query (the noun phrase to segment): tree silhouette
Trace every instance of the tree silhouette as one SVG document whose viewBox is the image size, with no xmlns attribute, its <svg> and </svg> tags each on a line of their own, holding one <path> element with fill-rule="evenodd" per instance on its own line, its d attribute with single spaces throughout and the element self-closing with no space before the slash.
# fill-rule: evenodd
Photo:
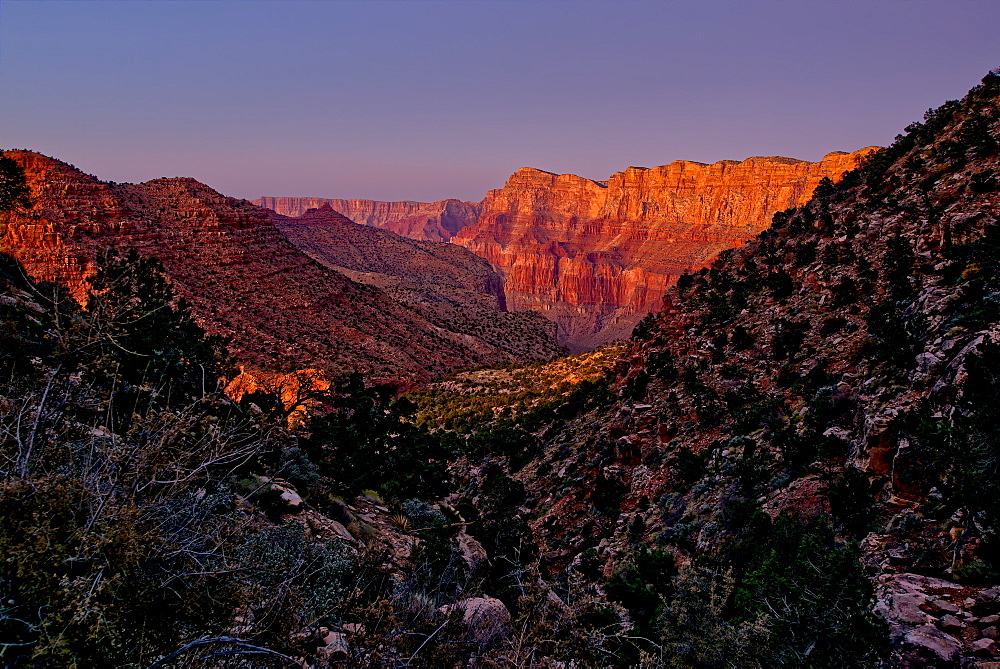
<svg viewBox="0 0 1000 669">
<path fill-rule="evenodd" d="M 0 152 L 0 211 L 18 211 L 31 207 L 30 191 L 27 185 L 23 169 L 17 162 Z"/>
</svg>

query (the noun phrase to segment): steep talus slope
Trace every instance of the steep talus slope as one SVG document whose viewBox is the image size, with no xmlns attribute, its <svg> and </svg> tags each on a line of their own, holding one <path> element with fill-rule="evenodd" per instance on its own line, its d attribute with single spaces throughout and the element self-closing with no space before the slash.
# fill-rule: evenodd
<svg viewBox="0 0 1000 669">
<path fill-rule="evenodd" d="M 310 209 L 318 208 L 326 204 L 356 223 L 388 230 L 415 239 L 430 241 L 447 241 L 460 229 L 475 222 L 479 213 L 479 203 L 448 199 L 429 203 L 409 201 L 384 202 L 360 199 L 339 199 L 300 197 L 262 197 L 252 202 L 257 205 L 271 210 L 283 216 L 298 217 Z"/>
<path fill-rule="evenodd" d="M 27 151 L 11 151 L 6 154 L 22 165 L 36 205 L 29 213 L 3 215 L 0 249 L 18 258 L 35 278 L 65 282 L 77 296 L 83 295 L 96 252 L 105 245 L 132 246 L 160 260 L 179 294 L 189 301 L 199 321 L 211 332 L 233 338 L 238 359 L 252 366 L 289 371 L 309 367 L 356 369 L 388 378 L 424 378 L 456 367 L 523 359 L 473 336 L 447 330 L 391 298 L 376 287 L 359 284 L 309 258 L 287 240 L 260 209 L 245 201 L 226 197 L 190 178 L 159 179 L 136 185 L 105 184 L 60 161 Z"/>
<path fill-rule="evenodd" d="M 990 74 L 961 101 L 946 102 L 834 186 L 824 185 L 807 205 L 775 215 L 773 227 L 669 290 L 663 312 L 640 323 L 630 352 L 619 362 L 618 398 L 608 410 L 546 429 L 546 454 L 517 475 L 528 487 L 533 528 L 550 569 L 559 570 L 596 556 L 610 569 L 626 564 L 635 545 L 652 544 L 736 579 L 735 611 L 767 613 L 796 664 L 816 649 L 820 666 L 845 666 L 837 655 L 859 647 L 840 595 L 823 601 L 826 568 L 812 562 L 811 583 L 783 593 L 798 551 L 815 550 L 823 534 L 798 544 L 780 544 L 783 512 L 814 523 L 830 517 L 844 547 L 819 554 L 828 557 L 856 552 L 876 587 L 878 613 L 887 621 L 896 665 L 949 666 L 995 657 L 1000 585 L 1000 523 L 996 400 L 1000 381 L 1000 74 Z M 823 602 L 824 630 L 811 629 L 800 608 Z M 553 184 L 570 184 L 568 177 L 523 175 Z M 579 186 L 596 192 L 600 184 Z"/>
<path fill-rule="evenodd" d="M 773 212 L 804 203 L 823 177 L 834 179 L 855 165 L 871 148 L 851 153 L 831 153 L 818 163 L 775 157 L 720 162 L 710 165 L 681 160 L 652 169 L 631 167 L 604 182 L 524 168 L 513 174 L 503 188 L 488 192 L 478 222 L 459 231 L 452 240 L 490 261 L 505 277 L 509 308 L 537 310 L 559 324 L 561 339 L 575 348 L 587 348 L 626 334 L 646 311 L 656 311 L 665 288 L 684 272 L 705 266 L 719 251 L 737 246 L 765 228 Z"/>
<path fill-rule="evenodd" d="M 315 260 L 359 283 L 375 286 L 444 330 L 479 339 L 522 359 L 552 358 L 562 352 L 555 342 L 555 325 L 533 312 L 507 312 L 502 279 L 487 262 L 463 248 L 449 243 L 414 240 L 388 231 L 354 223 L 325 204 L 293 219 L 272 212 L 271 219 L 290 241 Z"/>
</svg>

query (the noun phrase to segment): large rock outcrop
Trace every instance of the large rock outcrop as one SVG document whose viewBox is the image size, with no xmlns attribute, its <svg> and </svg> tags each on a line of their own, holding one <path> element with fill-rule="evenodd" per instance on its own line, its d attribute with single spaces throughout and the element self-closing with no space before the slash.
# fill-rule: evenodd
<svg viewBox="0 0 1000 669">
<path fill-rule="evenodd" d="M 834 152 L 815 163 L 780 157 L 756 158 L 710 164 L 680 161 L 654 168 L 631 167 L 601 182 L 524 167 L 511 176 L 503 188 L 490 191 L 483 201 L 479 221 L 459 231 L 451 240 L 484 257 L 504 274 L 509 308 L 536 310 L 559 324 L 561 340 L 576 348 L 587 348 L 629 333 L 642 314 L 658 310 L 665 288 L 685 272 L 706 266 L 719 251 L 740 245 L 770 225 L 773 213 L 806 202 L 822 177 L 836 179 L 873 148 L 848 153 Z"/>
<path fill-rule="evenodd" d="M 475 222 L 479 213 L 479 204 L 452 199 L 447 199 L 429 203 L 410 201 L 385 202 L 361 199 L 337 199 L 306 197 L 262 197 L 252 202 L 257 205 L 271 210 L 283 216 L 298 217 L 310 209 L 318 208 L 326 204 L 356 223 L 388 230 L 410 238 L 429 241 L 447 241 L 460 229 Z"/>
<path fill-rule="evenodd" d="M 27 150 L 5 152 L 22 166 L 35 203 L 31 211 L 0 216 L 0 250 L 17 258 L 34 278 L 65 283 L 79 300 L 85 296 L 96 253 L 105 246 L 133 247 L 160 260 L 176 291 L 189 302 L 196 317 L 208 331 L 231 338 L 238 360 L 253 368 L 286 371 L 315 368 L 345 371 L 355 369 L 387 379 L 425 379 L 457 367 L 515 361 L 528 357 L 464 331 L 462 322 L 433 322 L 378 287 L 357 282 L 309 257 L 286 239 L 264 211 L 246 201 L 226 197 L 190 178 L 158 179 L 137 185 L 104 183 L 63 162 Z M 483 285 L 482 309 L 496 299 L 496 285 Z M 548 356 L 556 349 L 551 344 L 538 354 Z M 490 341 L 505 341 L 500 331 Z"/>
</svg>

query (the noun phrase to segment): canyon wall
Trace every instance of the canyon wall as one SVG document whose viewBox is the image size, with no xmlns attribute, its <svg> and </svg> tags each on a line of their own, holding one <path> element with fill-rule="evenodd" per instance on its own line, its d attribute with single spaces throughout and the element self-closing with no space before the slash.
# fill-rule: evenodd
<svg viewBox="0 0 1000 669">
<path fill-rule="evenodd" d="M 658 311 L 664 291 L 680 274 L 706 266 L 719 251 L 738 246 L 769 226 L 773 213 L 805 203 L 823 176 L 835 180 L 875 147 L 850 153 L 834 152 L 816 163 L 780 157 L 760 157 L 709 164 L 681 161 L 654 168 L 631 167 L 602 182 L 571 175 L 560 175 L 524 167 L 511 176 L 504 187 L 487 193 L 477 222 L 460 230 L 451 240 L 486 259 L 504 275 L 508 309 L 531 309 L 558 323 L 561 341 L 575 349 L 587 349 L 627 334 L 647 311 Z"/>
<path fill-rule="evenodd" d="M 97 252 L 106 246 L 132 247 L 159 260 L 175 290 L 190 303 L 194 316 L 209 332 L 229 337 L 238 361 L 252 368 L 285 371 L 313 368 L 347 371 L 357 369 L 375 377 L 399 380 L 424 380 L 458 367 L 519 361 L 527 358 L 503 344 L 502 321 L 494 318 L 487 324 L 499 331 L 487 341 L 464 330 L 462 322 L 434 322 L 377 286 L 354 281 L 302 252 L 279 231 L 265 211 L 245 201 L 227 197 L 190 178 L 159 179 L 135 185 L 107 184 L 61 161 L 28 151 L 9 151 L 4 153 L 23 167 L 34 203 L 30 211 L 0 214 L 0 251 L 16 257 L 34 279 L 63 282 L 79 300 L 84 299 Z M 496 302 L 497 285 L 490 285 L 480 300 Z M 539 357 L 556 352 L 552 340 Z"/>
<path fill-rule="evenodd" d="M 447 199 L 429 203 L 409 201 L 384 202 L 360 199 L 341 199 L 298 197 L 260 197 L 252 203 L 273 211 L 283 216 L 296 217 L 302 216 L 307 210 L 318 208 L 326 204 L 356 223 L 388 230 L 410 238 L 428 241 L 447 241 L 460 229 L 475 222 L 479 213 L 479 204 L 452 199 Z"/>
</svg>

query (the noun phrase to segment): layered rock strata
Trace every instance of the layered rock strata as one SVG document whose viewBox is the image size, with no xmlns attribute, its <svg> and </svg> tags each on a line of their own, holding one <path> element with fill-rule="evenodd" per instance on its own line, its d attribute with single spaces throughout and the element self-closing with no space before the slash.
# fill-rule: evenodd
<svg viewBox="0 0 1000 669">
<path fill-rule="evenodd" d="M 723 161 L 709 165 L 681 160 L 655 168 L 631 167 L 600 182 L 568 174 L 560 175 L 524 167 L 511 176 L 503 188 L 490 191 L 483 201 L 478 222 L 459 231 L 451 240 L 485 258 L 504 275 L 509 308 L 536 310 L 559 324 L 561 341 L 583 350 L 629 333 L 642 314 L 658 310 L 663 292 L 680 274 L 706 266 L 719 251 L 738 246 L 770 225 L 773 213 L 806 202 L 822 178 L 836 179 L 871 151 L 872 147 L 851 153 L 835 152 L 814 163 L 782 157 L 750 158 L 741 162 Z"/>
<path fill-rule="evenodd" d="M 447 241 L 460 229 L 475 222 L 479 213 L 479 204 L 452 199 L 447 199 L 429 203 L 410 201 L 385 202 L 360 199 L 339 199 L 300 197 L 260 197 L 252 203 L 288 217 L 299 217 L 310 209 L 318 208 L 326 204 L 356 223 L 383 229 L 414 239 L 430 241 Z"/>
<path fill-rule="evenodd" d="M 35 203 L 31 211 L 0 216 L 0 251 L 16 256 L 33 278 L 65 283 L 79 300 L 84 298 L 97 251 L 106 246 L 133 247 L 160 260 L 176 291 L 190 303 L 195 316 L 208 331 L 229 337 L 238 360 L 253 367 L 287 371 L 309 368 L 361 371 L 388 379 L 425 379 L 458 367 L 514 361 L 524 357 L 462 331 L 460 322 L 450 329 L 396 300 L 376 286 L 359 283 L 307 256 L 283 236 L 263 210 L 245 201 L 226 197 L 189 178 L 159 179 L 136 185 L 105 183 L 55 159 L 25 150 L 5 153 L 22 166 Z M 484 304 L 497 298 L 494 284 L 482 298 Z M 555 350 L 551 344 L 542 356 Z"/>
</svg>

